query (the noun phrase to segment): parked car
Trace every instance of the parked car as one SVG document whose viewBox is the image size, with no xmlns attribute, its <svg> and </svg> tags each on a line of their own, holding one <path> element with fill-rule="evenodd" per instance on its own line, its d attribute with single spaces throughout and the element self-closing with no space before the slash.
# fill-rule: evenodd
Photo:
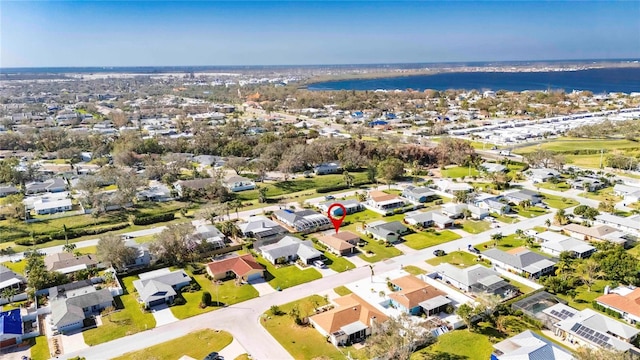
<svg viewBox="0 0 640 360">
<path fill-rule="evenodd" d="M 438 249 L 436 250 L 434 250 L 433 254 L 438 257 L 446 255 L 446 252 L 444 250 Z"/>
<path fill-rule="evenodd" d="M 313 265 L 319 268 L 325 268 L 325 266 L 326 266 L 324 262 L 320 260 L 315 260 L 313 264 L 315 264 Z"/>
<path fill-rule="evenodd" d="M 336 198 L 332 195 L 327 195 L 326 197 L 325 195 L 325 200 L 333 200 Z"/>
<path fill-rule="evenodd" d="M 474 254 L 480 255 L 478 254 L 480 254 L 480 250 L 474 247 L 469 247 L 468 250 L 470 252 Z"/>
<path fill-rule="evenodd" d="M 211 353 L 207 355 L 204 359 L 205 360 L 224 360 L 224 358 L 217 352 L 211 352 Z"/>
</svg>

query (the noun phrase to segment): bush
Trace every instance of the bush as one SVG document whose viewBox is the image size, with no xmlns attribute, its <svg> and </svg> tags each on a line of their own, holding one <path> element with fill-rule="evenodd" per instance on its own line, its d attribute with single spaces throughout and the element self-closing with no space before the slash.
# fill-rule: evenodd
<svg viewBox="0 0 640 360">
<path fill-rule="evenodd" d="M 211 306 L 212 298 L 211 294 L 210 293 L 205 291 L 202 295 L 201 302 L 206 306 Z"/>
<path fill-rule="evenodd" d="M 270 313 L 275 316 L 280 316 L 284 314 L 281 309 L 280 309 L 278 305 L 272 305 L 270 308 Z"/>
<path fill-rule="evenodd" d="M 186 302 L 182 297 L 178 297 L 174 299 L 173 304 L 176 305 L 180 306 L 181 305 L 185 305 L 186 303 Z"/>
<path fill-rule="evenodd" d="M 133 225 L 146 225 L 174 220 L 176 214 L 172 212 L 171 213 L 143 216 L 140 217 L 136 216 L 133 220 Z"/>
<path fill-rule="evenodd" d="M 108 232 L 120 230 L 128 227 L 129 223 L 119 223 L 121 224 L 110 225 L 92 228 L 84 228 L 69 230 L 67 232 L 67 238 L 72 239 L 89 235 L 96 235 Z M 23 238 L 15 240 L 15 243 L 19 245 L 32 245 L 35 240 L 35 244 L 40 244 L 55 240 L 64 240 L 65 238 L 63 231 L 54 231 L 45 233 L 37 234 L 32 238 Z"/>
<path fill-rule="evenodd" d="M 326 193 L 335 191 L 339 191 L 349 189 L 346 184 L 342 184 L 338 185 L 325 187 L 315 189 L 317 193 Z M 369 184 L 369 182 L 357 182 L 353 184 L 352 188 L 357 188 L 361 186 Z"/>
</svg>

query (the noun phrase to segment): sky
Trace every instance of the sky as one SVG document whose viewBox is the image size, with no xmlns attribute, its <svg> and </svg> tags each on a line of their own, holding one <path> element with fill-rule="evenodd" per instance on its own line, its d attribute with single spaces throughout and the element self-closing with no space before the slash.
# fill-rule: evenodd
<svg viewBox="0 0 640 360">
<path fill-rule="evenodd" d="M 640 58 L 640 1 L 549 1 L 543 2 L 507 1 L 482 2 L 476 1 L 354 1 L 301 1 L 283 2 L 261 1 L 179 1 L 175 2 L 147 1 L 0 1 L 0 67 L 154 66 L 349 64 L 541 60 Z"/>
</svg>

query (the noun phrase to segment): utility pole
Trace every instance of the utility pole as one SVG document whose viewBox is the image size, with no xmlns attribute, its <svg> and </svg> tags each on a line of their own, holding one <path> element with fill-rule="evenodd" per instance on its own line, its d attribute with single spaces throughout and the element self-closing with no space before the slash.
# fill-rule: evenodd
<svg viewBox="0 0 640 360">
<path fill-rule="evenodd" d="M 600 164 L 600 169 L 603 169 L 603 155 L 604 149 L 601 149 Z"/>
</svg>

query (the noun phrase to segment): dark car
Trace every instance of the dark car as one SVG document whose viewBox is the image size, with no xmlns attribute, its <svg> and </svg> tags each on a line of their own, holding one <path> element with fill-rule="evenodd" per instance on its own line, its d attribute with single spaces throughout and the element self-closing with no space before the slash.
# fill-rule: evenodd
<svg viewBox="0 0 640 360">
<path fill-rule="evenodd" d="M 336 198 L 332 195 L 327 195 L 326 197 L 325 195 L 325 200 L 333 200 Z"/>
<path fill-rule="evenodd" d="M 479 255 L 480 254 L 480 250 L 474 247 L 470 247 L 468 250 L 472 253 Z"/>
<path fill-rule="evenodd" d="M 446 255 L 446 252 L 442 250 L 438 249 L 436 250 L 434 250 L 433 254 L 438 257 Z"/>
<path fill-rule="evenodd" d="M 204 359 L 205 360 L 223 360 L 224 358 L 217 352 L 211 352 L 211 353 L 207 355 Z"/>
</svg>

